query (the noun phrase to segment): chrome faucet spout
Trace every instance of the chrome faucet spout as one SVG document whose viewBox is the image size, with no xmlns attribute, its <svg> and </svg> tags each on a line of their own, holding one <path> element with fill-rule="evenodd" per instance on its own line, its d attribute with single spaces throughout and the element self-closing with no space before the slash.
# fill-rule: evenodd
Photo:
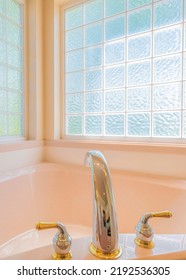
<svg viewBox="0 0 186 280">
<path fill-rule="evenodd" d="M 107 259 L 113 259 L 118 258 L 121 254 L 121 249 L 118 245 L 118 228 L 116 211 L 111 179 L 109 168 L 105 158 L 100 151 L 90 151 L 86 153 L 85 162 L 89 158 L 89 163 L 91 168 L 94 197 L 93 208 L 94 206 L 93 221 L 93 233 L 92 242 L 90 245 L 90 249 L 91 253 L 100 258 Z"/>
</svg>

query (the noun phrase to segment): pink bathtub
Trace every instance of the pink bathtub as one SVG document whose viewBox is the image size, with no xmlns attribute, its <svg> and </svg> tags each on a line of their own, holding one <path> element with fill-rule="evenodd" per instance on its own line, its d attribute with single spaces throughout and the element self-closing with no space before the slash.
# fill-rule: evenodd
<svg viewBox="0 0 186 280">
<path fill-rule="evenodd" d="M 0 240 L 0 245 L 25 232 L 30 231 L 35 228 L 35 224 L 39 221 L 59 221 L 67 225 L 77 225 L 87 229 L 87 234 L 91 232 L 92 220 L 92 207 L 93 196 L 91 178 L 91 172 L 89 167 L 47 163 L 43 163 L 36 165 L 0 174 L 0 219 L 1 223 Z M 141 174 L 135 174 L 122 171 L 111 170 L 112 179 L 117 209 L 119 229 L 119 233 L 135 233 L 135 227 L 141 215 L 146 212 L 152 211 L 171 210 L 173 215 L 172 219 L 165 219 L 155 218 L 150 221 L 155 233 L 172 234 L 186 234 L 186 181 L 165 177 L 157 177 Z"/>
</svg>

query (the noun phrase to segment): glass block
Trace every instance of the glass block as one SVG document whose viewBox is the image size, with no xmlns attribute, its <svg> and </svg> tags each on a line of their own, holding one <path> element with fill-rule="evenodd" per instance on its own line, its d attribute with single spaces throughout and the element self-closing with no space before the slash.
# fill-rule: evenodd
<svg viewBox="0 0 186 280">
<path fill-rule="evenodd" d="M 150 61 L 146 61 L 144 62 L 132 63 L 128 64 L 128 85 L 136 85 L 149 84 L 151 79 L 150 80 L 151 74 L 151 72 Z"/>
<path fill-rule="evenodd" d="M 183 88 L 184 102 L 184 109 L 186 109 L 186 82 L 184 82 L 183 84 Z"/>
<path fill-rule="evenodd" d="M 1 90 L 0 88 L 0 112 L 5 112 L 6 110 L 6 92 Z"/>
<path fill-rule="evenodd" d="M 161 137 L 179 137 L 180 135 L 180 127 L 181 117 L 179 112 L 155 112 L 153 116 L 153 132 L 154 136 Z"/>
<path fill-rule="evenodd" d="M 13 47 L 10 45 L 8 45 L 7 48 L 7 63 L 10 65 L 15 67 L 16 68 L 21 69 L 23 68 L 23 64 L 22 51 L 20 49 Z"/>
<path fill-rule="evenodd" d="M 152 17 L 151 6 L 150 8 L 146 8 L 138 10 L 136 10 L 132 12 L 128 13 L 128 35 L 135 34 L 142 32 L 147 31 L 151 29 L 151 22 Z"/>
<path fill-rule="evenodd" d="M 22 72 L 14 70 L 10 68 L 8 68 L 8 88 L 10 89 L 19 90 L 17 91 L 21 92 L 23 88 L 22 73 Z"/>
<path fill-rule="evenodd" d="M 176 109 L 181 108 L 181 84 L 179 83 L 175 83 L 177 84 L 169 84 L 154 86 L 153 91 L 153 108 L 156 109 Z"/>
<path fill-rule="evenodd" d="M 176 52 L 181 51 L 182 47 L 182 42 L 181 38 L 182 34 L 182 30 L 181 26 L 179 26 L 177 27 L 167 28 L 163 30 L 157 31 L 154 32 L 154 54 L 156 55 L 160 55 L 172 53 Z"/>
<path fill-rule="evenodd" d="M 17 136 L 22 135 L 22 117 L 19 115 L 9 115 L 8 118 L 8 135 L 11 136 Z"/>
<path fill-rule="evenodd" d="M 82 134 L 83 130 L 83 126 L 82 128 L 83 123 L 82 116 L 67 116 L 66 129 L 67 136 L 68 135 L 78 135 Z"/>
<path fill-rule="evenodd" d="M 65 15 L 65 29 L 67 30 L 78 27 L 83 24 L 82 20 L 83 18 L 82 5 L 78 6 L 77 7 L 66 10 Z"/>
<path fill-rule="evenodd" d="M 101 135 L 102 133 L 102 116 L 100 115 L 87 115 L 89 116 L 85 116 L 85 134 L 88 135 Z"/>
<path fill-rule="evenodd" d="M 85 24 L 92 23 L 90 22 L 101 20 L 102 18 L 102 0 L 93 0 L 95 1 L 90 1 L 90 3 L 87 2 L 84 6 L 84 12 L 85 20 Z"/>
<path fill-rule="evenodd" d="M 0 136 L 5 136 L 7 133 L 7 131 L 6 126 L 7 128 L 6 123 L 7 123 L 6 119 L 6 115 L 0 114 Z"/>
<path fill-rule="evenodd" d="M 0 13 L 4 13 L 5 9 L 5 1 L 0 1 Z"/>
<path fill-rule="evenodd" d="M 106 16 L 111 16 L 116 14 L 124 12 L 126 9 L 126 4 L 127 0 L 117 0 L 117 4 L 116 5 L 116 0 L 105 0 L 104 4 L 105 10 L 105 16 L 108 17 Z"/>
<path fill-rule="evenodd" d="M 13 0 L 7 0 L 5 1 L 6 5 L 6 13 L 9 18 L 13 21 L 16 22 L 16 23 L 21 25 L 22 23 L 23 12 L 23 8 L 17 1 Z"/>
<path fill-rule="evenodd" d="M 23 39 L 22 36 L 22 28 L 18 26 L 11 23 L 12 22 L 7 21 L 7 41 L 21 48 L 22 46 Z"/>
<path fill-rule="evenodd" d="M 105 88 L 113 88 L 120 87 L 124 86 L 125 81 L 124 70 L 124 66 L 120 66 L 116 67 L 110 67 L 105 69 Z"/>
<path fill-rule="evenodd" d="M 154 4 L 154 27 L 156 28 L 173 24 L 180 22 L 182 18 L 182 0 L 168 0 L 166 1 L 161 1 Z"/>
<path fill-rule="evenodd" d="M 136 37 L 132 38 L 134 37 L 128 39 L 128 60 L 133 60 L 137 59 L 146 58 L 150 56 L 151 54 L 151 33 L 146 34 L 148 35 L 144 35 Z"/>
<path fill-rule="evenodd" d="M 109 64 L 122 62 L 124 61 L 125 53 L 125 45 L 124 41 L 119 41 L 115 43 L 106 44 L 105 49 L 105 60 L 106 64 Z"/>
<path fill-rule="evenodd" d="M 176 55 L 174 56 L 170 56 L 170 57 L 154 59 L 154 81 L 157 82 L 173 81 L 180 80 L 181 78 L 181 57 L 180 55 Z"/>
<path fill-rule="evenodd" d="M 5 41 L 6 31 L 6 24 L 4 19 L 0 14 L 0 39 L 4 39 Z"/>
<path fill-rule="evenodd" d="M 17 113 L 22 113 L 22 95 L 20 93 L 14 92 L 8 92 L 8 99 L 7 104 L 8 112 Z"/>
<path fill-rule="evenodd" d="M 105 118 L 105 134 L 113 136 L 111 135 L 117 136 L 115 135 L 121 136 L 125 134 L 124 124 L 125 126 L 124 119 L 124 115 L 122 114 L 119 114 L 115 115 L 106 115 Z"/>
<path fill-rule="evenodd" d="M 97 90 L 101 89 L 102 85 L 102 72 L 99 68 L 98 70 L 94 70 L 86 71 L 85 76 L 85 90 L 88 91 Z"/>
<path fill-rule="evenodd" d="M 0 40 L 0 63 L 5 63 L 6 61 L 6 43 Z"/>
<path fill-rule="evenodd" d="M 183 72 L 184 78 L 185 81 L 186 79 L 186 52 L 182 55 L 184 55 L 183 68 L 184 74 Z"/>
<path fill-rule="evenodd" d="M 128 0 L 128 7 L 127 5 L 128 10 L 132 9 L 145 5 L 149 4 L 153 1 L 151 0 Z"/>
<path fill-rule="evenodd" d="M 102 42 L 102 22 L 100 22 L 98 23 L 89 25 L 85 27 L 85 45 L 86 47 L 94 45 L 99 44 Z"/>
<path fill-rule="evenodd" d="M 83 76 L 82 72 L 76 72 L 74 73 L 70 73 L 66 75 L 66 93 L 73 93 L 82 92 L 83 88 Z"/>
<path fill-rule="evenodd" d="M 186 112 L 183 112 L 183 136 L 185 139 L 186 135 Z"/>
<path fill-rule="evenodd" d="M 6 87 L 6 67 L 5 66 L 0 64 L 0 89 L 1 87 L 4 88 Z"/>
<path fill-rule="evenodd" d="M 74 50 L 80 48 L 82 48 L 83 44 L 83 37 L 82 28 L 78 28 L 71 31 L 68 31 L 66 34 L 66 51 Z"/>
<path fill-rule="evenodd" d="M 151 88 L 149 87 L 142 87 L 138 88 L 129 88 L 128 90 L 127 101 L 128 101 L 127 105 L 127 109 L 130 111 L 134 111 L 139 110 L 143 111 L 144 110 L 150 110 L 151 106 Z"/>
<path fill-rule="evenodd" d="M 82 112 L 83 108 L 83 98 L 82 94 L 68 94 L 66 97 L 66 113 L 69 114 L 75 114 L 73 113 L 77 114 Z"/>
<path fill-rule="evenodd" d="M 98 67 L 102 65 L 102 47 L 100 46 L 96 47 L 86 48 L 85 51 L 85 67 L 88 68 L 94 67 Z"/>
<path fill-rule="evenodd" d="M 88 113 L 93 113 L 100 112 L 98 113 L 102 112 L 103 108 L 102 106 L 103 102 L 103 96 L 102 92 L 97 92 L 99 93 L 86 93 L 85 96 L 85 112 Z"/>
<path fill-rule="evenodd" d="M 112 91 L 106 91 L 105 94 L 105 111 L 108 112 L 120 112 L 124 111 L 125 107 L 125 91 L 123 90 L 116 90 Z"/>
<path fill-rule="evenodd" d="M 115 17 L 107 20 L 105 20 L 105 39 L 106 41 L 115 39 L 124 37 L 125 33 L 125 16 L 122 15 L 122 16 Z"/>
<path fill-rule="evenodd" d="M 184 45 L 184 50 L 186 50 L 186 23 L 184 26 L 184 36 L 185 40 Z M 185 6 L 186 6 L 186 5 L 185 4 Z"/>
<path fill-rule="evenodd" d="M 127 135 L 130 136 L 140 136 L 138 137 L 146 136 L 150 136 L 150 114 L 148 113 L 136 113 L 134 114 L 128 114 L 128 130 Z"/>
<path fill-rule="evenodd" d="M 66 72 L 70 72 L 75 71 L 82 70 L 83 66 L 83 52 L 82 50 L 78 50 L 76 51 L 72 51 L 66 54 Z"/>
</svg>

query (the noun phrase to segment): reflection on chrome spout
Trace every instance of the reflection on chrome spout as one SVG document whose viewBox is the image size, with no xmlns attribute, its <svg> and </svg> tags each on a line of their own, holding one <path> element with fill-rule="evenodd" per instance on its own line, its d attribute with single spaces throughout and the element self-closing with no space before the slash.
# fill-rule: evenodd
<svg viewBox="0 0 186 280">
<path fill-rule="evenodd" d="M 102 153 L 98 151 L 89 151 L 86 156 L 85 160 L 89 159 L 89 163 L 91 168 L 92 174 L 92 180 L 94 195 L 94 206 L 93 229 L 93 235 L 92 242 L 90 245 L 90 251 L 96 256 L 100 258 L 107 259 L 113 259 L 118 258 L 121 254 L 121 249 L 118 245 L 118 231 L 117 218 L 116 214 L 114 197 L 112 189 L 112 184 L 111 180 L 110 173 L 106 160 Z"/>
</svg>

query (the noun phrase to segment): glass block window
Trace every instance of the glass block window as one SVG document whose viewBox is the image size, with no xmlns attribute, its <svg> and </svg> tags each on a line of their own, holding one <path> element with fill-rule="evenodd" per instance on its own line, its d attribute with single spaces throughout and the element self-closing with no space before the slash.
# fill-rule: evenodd
<svg viewBox="0 0 186 280">
<path fill-rule="evenodd" d="M 5 137 L 12 137 L 23 136 L 24 131 L 23 130 L 23 7 L 15 0 L 0 0 L 0 139 L 3 139 Z"/>
<path fill-rule="evenodd" d="M 124 137 L 173 138 L 186 138 L 186 0 L 89 0 L 64 10 L 65 42 L 65 69 L 64 73 L 65 103 L 65 135 L 72 136 Z"/>
</svg>

